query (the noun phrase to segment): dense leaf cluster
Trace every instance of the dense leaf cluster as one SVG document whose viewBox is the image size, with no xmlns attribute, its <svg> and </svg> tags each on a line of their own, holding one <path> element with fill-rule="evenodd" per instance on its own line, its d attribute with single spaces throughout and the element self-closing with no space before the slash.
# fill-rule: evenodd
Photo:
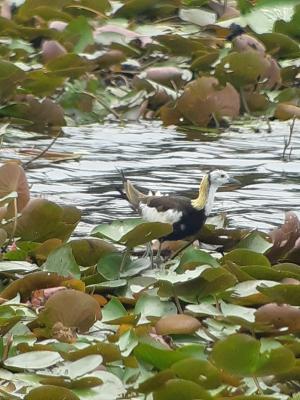
<svg viewBox="0 0 300 400">
<path fill-rule="evenodd" d="M 122 120 L 136 120 L 141 117 L 162 119 L 165 124 L 207 126 L 220 124 L 245 113 L 274 117 L 284 120 L 300 115 L 299 106 L 299 67 L 300 7 L 296 1 L 227 1 L 222 4 L 215 0 L 166 0 L 162 1 L 134 0 L 120 2 L 112 0 L 65 0 L 61 1 L 27 0 L 13 7 L 8 0 L 2 6 L 2 15 L 0 19 L 1 43 L 0 78 L 0 117 L 3 121 L 32 130 L 43 132 L 55 131 L 65 124 L 100 122 L 107 118 Z M 245 27 L 245 32 L 236 29 L 237 24 Z"/>
<path fill-rule="evenodd" d="M 194 244 L 177 256 L 164 261 L 160 268 L 155 268 L 149 250 L 142 254 L 148 241 L 168 234 L 173 228 L 167 224 L 146 222 L 137 218 L 102 224 L 94 228 L 89 238 L 67 241 L 81 218 L 75 207 L 60 207 L 46 199 L 31 199 L 24 170 L 16 163 L 10 162 L 0 167 L 0 214 L 1 218 L 0 241 L 2 248 L 0 267 L 1 288 L 0 299 L 0 366 L 1 398 L 6 399 L 112 399 L 160 400 L 235 399 L 287 399 L 299 390 L 300 274 L 300 222 L 294 213 L 287 213 L 285 224 L 268 234 L 227 229 L 222 218 L 208 221 L 198 240 L 215 243 L 211 252 L 201 250 Z"/>
</svg>

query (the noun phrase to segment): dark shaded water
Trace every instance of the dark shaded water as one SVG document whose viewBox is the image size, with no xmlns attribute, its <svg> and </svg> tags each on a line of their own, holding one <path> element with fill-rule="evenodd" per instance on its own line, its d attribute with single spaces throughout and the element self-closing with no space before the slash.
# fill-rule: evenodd
<svg viewBox="0 0 300 400">
<path fill-rule="evenodd" d="M 242 182 L 242 187 L 237 190 L 218 192 L 213 212 L 227 212 L 231 226 L 235 226 L 268 230 L 283 221 L 285 210 L 300 211 L 300 131 L 297 122 L 292 141 L 291 161 L 285 162 L 281 160 L 284 137 L 288 135 L 289 129 L 286 123 L 272 123 L 273 133 L 267 133 L 266 126 L 261 126 L 261 133 L 255 133 L 252 128 L 233 128 L 219 135 L 189 134 L 161 127 L 159 123 L 143 123 L 138 124 L 93 126 L 65 129 L 65 136 L 57 141 L 52 150 L 78 152 L 82 154 L 80 161 L 68 161 L 58 164 L 50 164 L 40 159 L 27 172 L 33 196 L 41 196 L 58 203 L 74 205 L 81 209 L 83 214 L 82 221 L 77 229 L 77 234 L 82 235 L 88 234 L 94 225 L 106 221 L 131 216 L 132 212 L 125 201 L 115 198 L 115 188 L 121 181 L 115 168 L 120 168 L 135 182 L 149 189 L 159 190 L 165 193 L 175 192 L 184 195 L 194 197 L 203 171 L 220 168 L 228 171 Z M 43 148 L 49 143 L 49 139 L 18 139 L 12 136 L 8 138 L 11 143 L 5 143 L 2 152 L 4 158 L 16 156 L 10 146 Z M 24 156 L 19 157 L 24 160 Z"/>
</svg>

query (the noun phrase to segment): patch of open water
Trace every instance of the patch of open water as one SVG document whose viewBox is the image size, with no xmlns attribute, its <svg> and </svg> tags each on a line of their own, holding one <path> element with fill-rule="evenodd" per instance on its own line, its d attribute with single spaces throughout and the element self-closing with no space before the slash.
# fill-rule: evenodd
<svg viewBox="0 0 300 400">
<path fill-rule="evenodd" d="M 268 133 L 264 126 L 258 134 L 250 127 L 230 128 L 225 132 L 214 136 L 202 134 L 186 133 L 163 127 L 157 122 L 143 122 L 123 126 L 111 124 L 64 128 L 65 137 L 59 138 L 51 150 L 78 152 L 82 154 L 80 161 L 68 161 L 57 164 L 50 164 L 42 160 L 37 161 L 27 174 L 31 189 L 32 196 L 42 196 L 57 203 L 74 205 L 81 209 L 83 214 L 82 221 L 76 231 L 79 236 L 87 235 L 96 224 L 116 219 L 132 216 L 133 212 L 125 201 L 116 197 L 115 187 L 121 184 L 121 180 L 116 168 L 123 169 L 126 175 L 134 182 L 148 189 L 194 197 L 197 193 L 198 187 L 202 172 L 221 167 L 242 182 L 241 188 L 233 191 L 221 191 L 217 193 L 213 213 L 226 212 L 231 226 L 268 230 L 283 221 L 285 211 L 290 210 L 300 212 L 300 131 L 297 122 L 293 133 L 291 160 L 287 162 L 282 161 L 284 137 L 288 136 L 289 128 L 287 123 L 272 122 L 272 132 Z M 9 143 L 5 142 L 2 152 L 4 158 L 15 157 L 14 148 L 34 147 L 42 149 L 49 143 L 49 138 L 41 139 L 24 138 L 18 142 L 12 136 Z"/>
</svg>

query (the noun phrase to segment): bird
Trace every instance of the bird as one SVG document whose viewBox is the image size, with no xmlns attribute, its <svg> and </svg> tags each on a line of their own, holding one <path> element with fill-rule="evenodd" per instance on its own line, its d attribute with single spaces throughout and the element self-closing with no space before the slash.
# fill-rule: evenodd
<svg viewBox="0 0 300 400">
<path fill-rule="evenodd" d="M 161 244 L 165 241 L 188 240 L 198 234 L 211 212 L 214 200 L 215 194 L 219 187 L 228 184 L 233 184 L 240 185 L 239 180 L 230 177 L 228 173 L 222 170 L 214 170 L 204 175 L 200 183 L 198 195 L 193 199 L 184 196 L 170 195 L 165 196 L 142 193 L 130 180 L 125 177 L 123 171 L 119 171 L 121 174 L 123 182 L 123 187 L 118 189 L 122 198 L 126 199 L 134 210 L 147 222 L 158 222 L 171 224 L 173 228 L 172 232 L 164 236 L 159 239 L 160 245 L 158 252 L 160 255 L 160 250 Z"/>
</svg>

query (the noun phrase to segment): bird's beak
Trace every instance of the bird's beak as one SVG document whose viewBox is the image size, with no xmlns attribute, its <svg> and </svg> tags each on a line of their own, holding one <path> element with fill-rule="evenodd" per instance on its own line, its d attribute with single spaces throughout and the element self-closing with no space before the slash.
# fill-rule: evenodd
<svg viewBox="0 0 300 400">
<path fill-rule="evenodd" d="M 229 178 L 229 181 L 228 179 L 227 184 L 233 185 L 237 185 L 240 186 L 241 184 L 242 183 L 238 180 L 234 178 Z"/>
</svg>

